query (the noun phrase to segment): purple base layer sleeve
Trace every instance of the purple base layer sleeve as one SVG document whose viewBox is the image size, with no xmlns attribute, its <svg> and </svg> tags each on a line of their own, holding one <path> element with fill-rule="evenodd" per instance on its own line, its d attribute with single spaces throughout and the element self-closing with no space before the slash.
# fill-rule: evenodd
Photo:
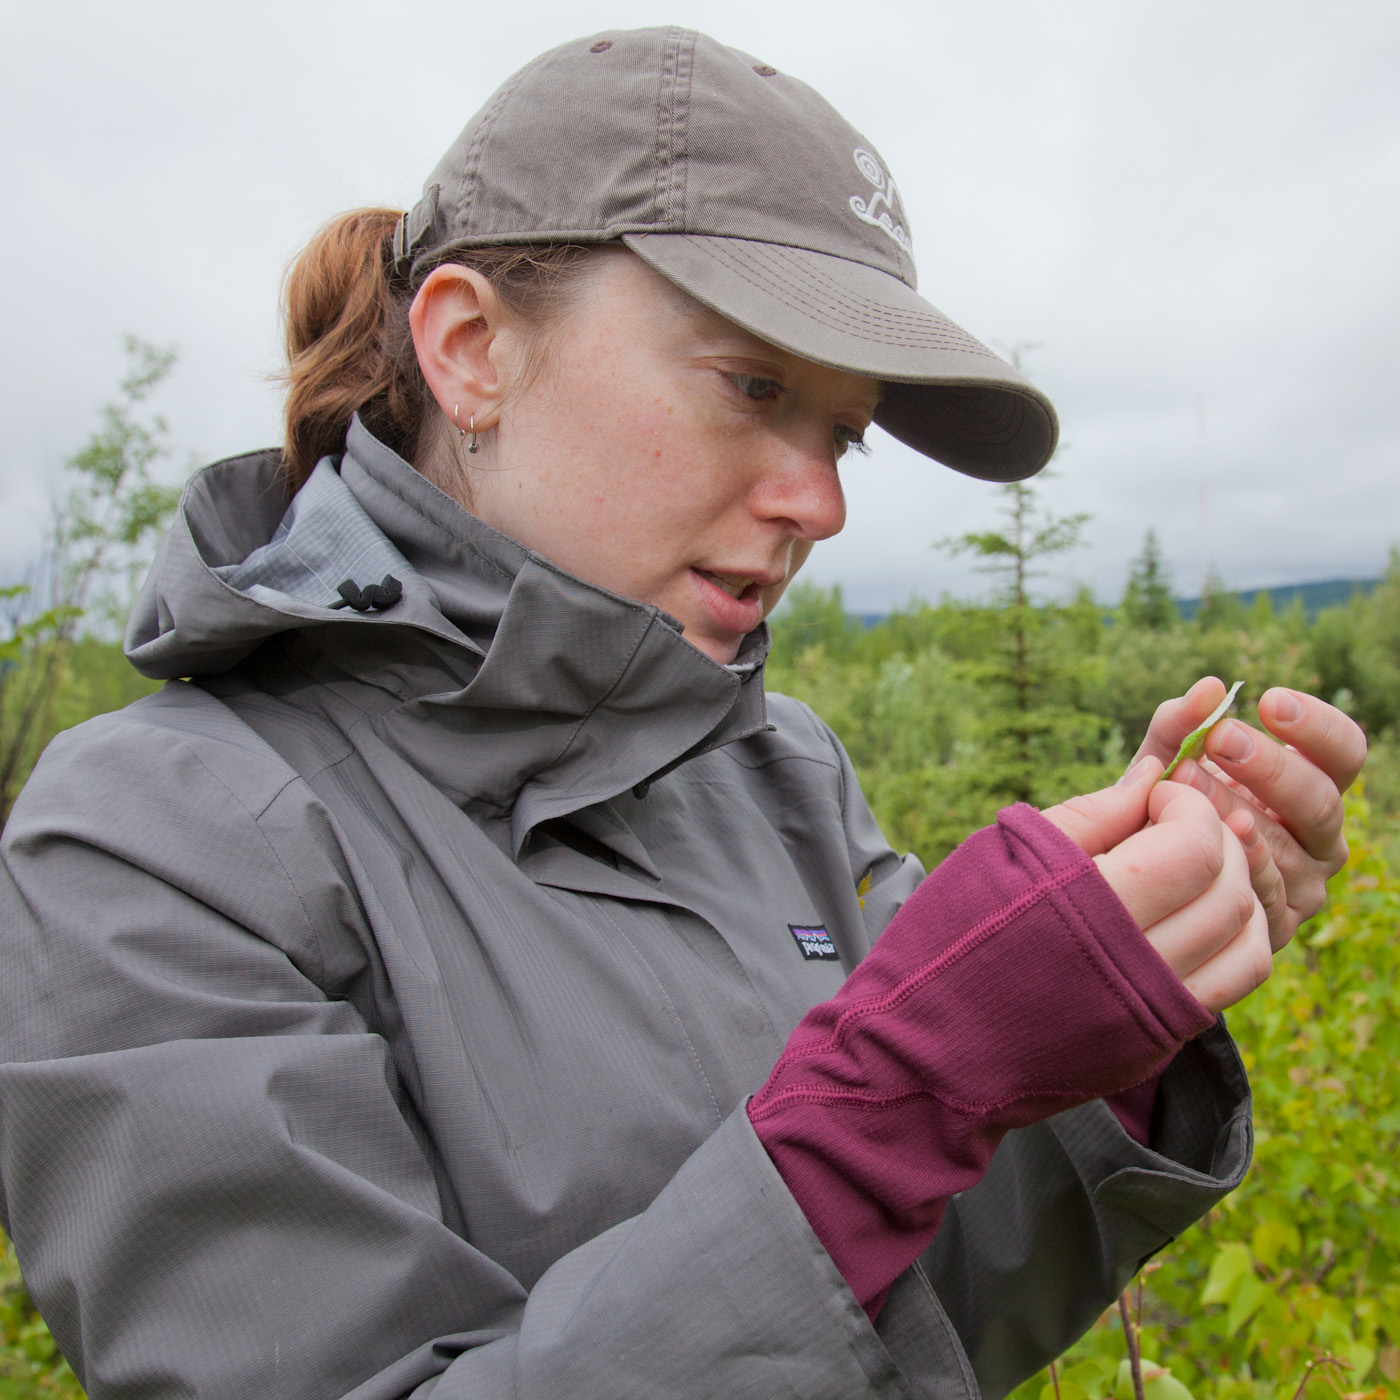
<svg viewBox="0 0 1400 1400">
<path fill-rule="evenodd" d="M 1142 1103 L 1123 1093 L 1156 1078 L 1185 1042 L 1215 1022 L 1158 956 L 1089 857 L 1033 808 L 1017 804 L 958 848 L 915 891 L 835 997 L 813 1008 L 796 1028 L 767 1082 L 747 1107 L 756 1132 L 825 1248 L 873 1319 L 891 1284 L 929 1246 L 949 1196 L 980 1181 L 1004 1132 L 1102 1096 L 1115 1096 L 1129 1123 L 1141 1127 Z"/>
</svg>

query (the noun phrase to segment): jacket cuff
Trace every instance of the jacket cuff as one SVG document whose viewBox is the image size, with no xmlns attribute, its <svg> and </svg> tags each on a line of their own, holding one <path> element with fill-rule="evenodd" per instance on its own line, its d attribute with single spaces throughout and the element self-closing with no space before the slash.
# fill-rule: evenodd
<svg viewBox="0 0 1400 1400">
<path fill-rule="evenodd" d="M 1100 1205 L 1136 1216 L 1144 1228 L 1141 1262 L 1171 1241 L 1243 1182 L 1253 1155 L 1252 1096 L 1244 1066 L 1221 1017 L 1217 1023 L 1183 1047 L 1160 1077 L 1152 1144 L 1146 1147 L 1129 1138 L 1103 1102 L 1049 1120 L 1096 1183 L 1095 1196 Z"/>
</svg>

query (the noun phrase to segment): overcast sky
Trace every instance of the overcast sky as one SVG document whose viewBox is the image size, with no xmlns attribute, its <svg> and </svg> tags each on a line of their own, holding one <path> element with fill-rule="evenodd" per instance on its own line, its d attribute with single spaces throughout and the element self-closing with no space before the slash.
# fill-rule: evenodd
<svg viewBox="0 0 1400 1400">
<path fill-rule="evenodd" d="M 1092 511 L 1087 543 L 1063 569 L 1113 599 L 1149 525 L 1157 527 L 1181 593 L 1195 593 L 1209 563 L 1237 587 L 1378 574 L 1400 531 L 1400 12 L 1393 0 L 1176 0 L 1169 6 L 1095 0 L 824 0 L 756 5 L 750 0 L 595 0 L 590 5 L 299 0 L 104 4 L 7 5 L 0 82 L 4 358 L 0 406 L 0 574 L 13 574 L 36 541 L 58 466 L 86 438 L 121 373 L 123 333 L 180 347 L 179 369 L 160 399 L 181 457 L 214 458 L 278 440 L 276 286 L 284 265 L 322 220 L 358 203 L 411 204 L 440 153 L 499 82 L 541 49 L 596 29 L 674 22 L 697 27 L 815 85 L 873 140 L 897 176 L 912 227 L 922 294 L 974 333 L 1000 347 L 1033 343 L 1027 365 L 1061 410 L 1064 447 L 1042 497 L 1056 512 Z M 959 477 L 874 432 L 874 455 L 849 469 L 850 525 L 813 554 L 810 577 L 844 584 L 851 607 L 877 611 L 915 594 L 975 593 L 982 580 L 931 550 L 931 540 L 993 522 L 997 490 Z"/>
</svg>

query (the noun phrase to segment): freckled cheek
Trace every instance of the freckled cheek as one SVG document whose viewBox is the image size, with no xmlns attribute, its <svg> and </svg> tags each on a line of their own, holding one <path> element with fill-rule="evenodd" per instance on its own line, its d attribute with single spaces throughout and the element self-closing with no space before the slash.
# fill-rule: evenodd
<svg viewBox="0 0 1400 1400">
<path fill-rule="evenodd" d="M 615 478 L 649 502 L 652 509 L 681 521 L 702 518 L 722 503 L 717 499 L 732 491 L 740 476 L 724 450 L 725 445 L 687 421 L 671 404 L 661 402 L 628 415 L 628 423 L 616 440 L 619 449 L 611 459 Z"/>
</svg>

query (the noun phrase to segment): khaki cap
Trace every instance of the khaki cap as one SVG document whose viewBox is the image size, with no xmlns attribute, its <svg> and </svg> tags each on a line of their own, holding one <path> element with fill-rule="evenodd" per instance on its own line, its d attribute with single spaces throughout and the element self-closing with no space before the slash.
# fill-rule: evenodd
<svg viewBox="0 0 1400 1400">
<path fill-rule="evenodd" d="M 1020 480 L 1042 469 L 1054 451 L 1059 428 L 1051 402 L 1012 367 L 918 295 L 908 222 L 894 181 L 873 145 L 806 84 L 694 31 L 670 27 L 601 33 L 542 54 L 508 80 L 470 122 L 431 175 L 421 201 L 404 217 L 395 240 L 396 270 L 416 281 L 452 250 L 520 243 L 621 241 L 691 296 L 763 339 L 808 359 L 883 381 L 886 393 L 875 419 L 885 430 L 924 454 L 974 477 L 998 481 Z"/>
</svg>

